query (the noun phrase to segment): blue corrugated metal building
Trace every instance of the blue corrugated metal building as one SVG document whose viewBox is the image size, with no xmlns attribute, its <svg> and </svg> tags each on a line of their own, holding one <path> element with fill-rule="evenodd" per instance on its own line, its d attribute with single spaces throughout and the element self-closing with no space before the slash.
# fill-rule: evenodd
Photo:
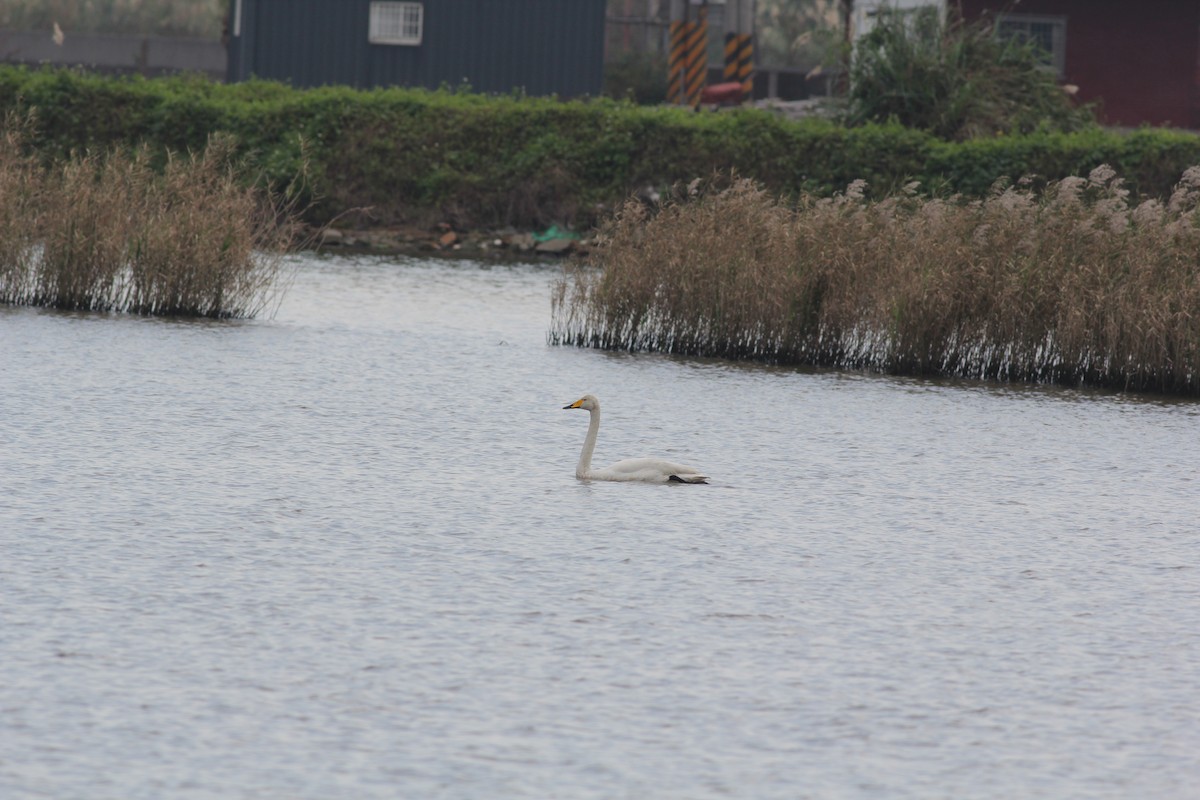
<svg viewBox="0 0 1200 800">
<path fill-rule="evenodd" d="M 433 88 L 468 84 L 476 91 L 502 94 L 518 88 L 532 95 L 557 94 L 564 97 L 599 94 L 602 88 L 605 0 L 424 0 L 420 2 L 381 2 L 377 0 L 230 0 L 229 81 L 239 81 L 254 77 L 277 80 L 303 87 L 339 83 L 362 88 L 397 85 Z"/>
</svg>

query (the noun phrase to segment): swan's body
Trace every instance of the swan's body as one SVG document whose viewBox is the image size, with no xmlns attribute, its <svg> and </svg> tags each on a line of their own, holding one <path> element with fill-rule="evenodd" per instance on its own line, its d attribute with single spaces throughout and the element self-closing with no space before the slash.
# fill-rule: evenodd
<svg viewBox="0 0 1200 800">
<path fill-rule="evenodd" d="M 639 458 L 622 460 L 604 469 L 591 469 L 591 461 L 597 438 L 600 419 L 600 403 L 594 395 L 586 395 L 580 399 L 564 407 L 564 409 L 582 409 L 590 411 L 590 422 L 576 471 L 576 478 L 583 480 L 630 481 L 656 483 L 707 483 L 708 478 L 691 467 L 656 458 Z"/>
</svg>

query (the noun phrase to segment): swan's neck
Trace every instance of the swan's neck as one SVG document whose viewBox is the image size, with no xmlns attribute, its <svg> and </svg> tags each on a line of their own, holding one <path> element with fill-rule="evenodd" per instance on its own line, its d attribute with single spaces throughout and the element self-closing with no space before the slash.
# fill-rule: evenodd
<svg viewBox="0 0 1200 800">
<path fill-rule="evenodd" d="M 592 408 L 590 412 L 590 422 L 587 434 L 582 449 L 576 472 L 576 477 L 581 479 L 586 477 L 590 471 L 593 453 L 597 438 L 600 419 L 600 408 Z"/>
</svg>

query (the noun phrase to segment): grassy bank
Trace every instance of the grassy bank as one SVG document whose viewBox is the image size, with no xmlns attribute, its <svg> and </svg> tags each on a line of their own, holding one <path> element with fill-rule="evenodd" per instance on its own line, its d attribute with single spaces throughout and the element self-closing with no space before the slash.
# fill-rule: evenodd
<svg viewBox="0 0 1200 800">
<path fill-rule="evenodd" d="M 512 226 L 538 230 L 555 223 L 584 230 L 603 218 L 635 191 L 733 170 L 776 194 L 828 196 L 860 178 L 880 197 L 914 180 L 931 189 L 983 196 L 998 177 L 1031 174 L 1048 181 L 1088 172 L 1105 162 L 1119 171 L 1136 197 L 1166 197 L 1183 169 L 1200 161 L 1200 136 L 1152 129 L 1125 135 L 1093 129 L 1070 133 L 1037 133 L 953 142 L 894 125 L 840 126 L 824 120 L 791 121 L 764 110 L 748 109 L 716 113 L 634 105 L 603 99 L 567 102 L 517 96 L 487 97 L 467 92 L 388 89 L 361 91 L 338 87 L 298 90 L 268 81 L 226 85 L 195 79 L 113 79 L 62 71 L 0 68 L 0 109 L 37 108 L 40 122 L 38 148 L 48 162 L 77 151 L 146 145 L 157 167 L 166 151 L 198 151 L 217 131 L 233 134 L 249 164 L 281 185 L 290 182 L 307 162 L 312 221 L 325 222 L 352 209 L 370 208 L 367 213 L 342 217 L 341 224 L 451 223 L 460 229 Z"/>
<path fill-rule="evenodd" d="M 160 171 L 152 170 L 147 150 L 73 157 L 46 169 L 25 149 L 25 129 L 10 123 L 0 140 L 0 302 L 76 310 L 215 317 L 252 317 L 269 304 L 278 290 L 282 258 L 292 236 L 288 207 L 241 181 L 229 139 L 217 138 L 199 154 L 169 158 Z"/>
<path fill-rule="evenodd" d="M 1039 193 L 1024 185 L 995 190 L 981 200 L 920 198 L 911 190 L 878 201 L 864 198 L 859 183 L 833 198 L 802 197 L 796 205 L 779 202 L 771 193 L 746 179 L 681 198 L 656 211 L 630 201 L 610 224 L 588 264 L 575 268 L 557 287 L 551 338 L 554 343 L 880 370 L 895 373 L 1052 382 L 1192 394 L 1200 392 L 1200 168 L 1189 169 L 1167 199 L 1133 202 L 1112 169 L 1102 166 L 1085 178 L 1068 178 Z"/>
</svg>

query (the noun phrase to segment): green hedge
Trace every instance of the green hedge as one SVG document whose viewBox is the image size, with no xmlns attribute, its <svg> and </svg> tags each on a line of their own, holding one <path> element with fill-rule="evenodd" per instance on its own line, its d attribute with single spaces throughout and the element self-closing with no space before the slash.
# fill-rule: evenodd
<svg viewBox="0 0 1200 800">
<path fill-rule="evenodd" d="M 831 193 L 862 177 L 877 195 L 916 179 L 931 190 L 983 194 L 1000 178 L 1034 174 L 1048 180 L 1085 173 L 1102 163 L 1112 164 L 1140 196 L 1165 196 L 1186 167 L 1200 162 L 1200 137 L 1188 133 L 1147 129 L 1130 134 L 1093 130 L 1069 134 L 1036 133 L 951 143 L 894 124 L 848 128 L 824 120 L 788 121 L 772 112 L 750 109 L 713 113 L 661 107 L 646 108 L 608 99 L 562 102 L 551 99 L 403 89 L 357 90 L 339 87 L 298 90 L 268 81 L 221 85 L 199 78 L 105 78 L 68 71 L 0 67 L 0 110 L 36 108 L 40 150 L 48 161 L 81 150 L 145 143 L 158 153 L 200 149 L 213 131 L 233 132 L 251 162 L 273 181 L 286 184 L 307 161 L 314 220 L 324 221 L 350 209 L 369 207 L 377 223 L 450 221 L 461 226 L 592 224 L 605 210 L 645 185 L 657 188 L 731 170 L 780 194 Z"/>
</svg>

